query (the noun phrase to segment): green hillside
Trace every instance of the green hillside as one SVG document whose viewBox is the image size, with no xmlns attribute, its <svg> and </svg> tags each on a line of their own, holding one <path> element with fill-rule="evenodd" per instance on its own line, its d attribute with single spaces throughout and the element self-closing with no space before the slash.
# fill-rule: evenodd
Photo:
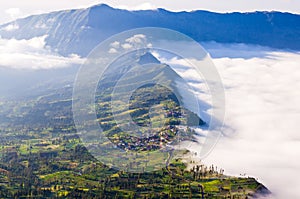
<svg viewBox="0 0 300 199">
<path fill-rule="evenodd" d="M 138 71 L 151 79 L 170 80 L 167 84 L 146 84 L 137 87 L 131 95 L 127 107 L 123 105 L 119 101 L 118 95 L 122 96 L 130 86 L 135 86 L 136 80 L 140 75 L 134 71 L 118 85 L 115 77 L 121 74 L 107 73 L 100 82 L 95 99 L 95 106 L 98 122 L 102 129 L 104 134 L 115 147 L 131 155 L 132 159 L 120 169 L 116 169 L 113 165 L 104 165 L 97 156 L 91 156 L 92 143 L 82 143 L 73 121 L 71 92 L 71 88 L 65 88 L 31 100 L 5 101 L 0 101 L 0 198 L 247 198 L 254 197 L 258 194 L 269 194 L 268 189 L 253 178 L 232 177 L 224 175 L 224 170 L 213 165 L 209 166 L 195 161 L 189 151 L 185 150 L 175 152 L 171 147 L 183 141 L 197 142 L 193 128 L 207 125 L 197 114 L 183 106 L 181 102 L 183 97 L 176 89 L 174 82 L 184 83 L 175 72 L 167 65 L 157 65 L 157 68 L 147 68 L 143 71 Z M 128 114 L 132 119 L 132 125 L 139 128 L 127 131 L 131 124 L 116 121 L 117 117 Z M 117 154 L 105 157 L 107 161 L 114 158 L 123 161 L 122 157 Z M 148 154 L 157 153 L 156 158 L 149 161 Z M 130 172 L 134 166 L 139 168 L 139 173 Z M 113 93 L 113 91 L 122 87 L 121 92 Z M 118 107 L 112 107 L 114 103 L 119 103 Z M 113 108 L 116 109 L 113 115 Z M 160 155 L 165 150 L 164 155 Z"/>
</svg>

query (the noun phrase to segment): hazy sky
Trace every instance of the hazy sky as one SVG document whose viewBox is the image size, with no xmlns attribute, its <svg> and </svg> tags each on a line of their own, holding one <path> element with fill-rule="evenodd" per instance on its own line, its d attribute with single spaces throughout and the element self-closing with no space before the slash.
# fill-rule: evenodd
<svg viewBox="0 0 300 199">
<path fill-rule="evenodd" d="M 200 9 L 221 12 L 243 11 L 241 12 L 260 10 L 272 10 L 285 11 L 295 13 L 300 13 L 300 5 L 299 0 L 222 0 L 162 0 L 152 0 L 148 1 L 142 0 L 128 0 L 124 1 L 116 0 L 77 0 L 73 1 L 67 0 L 45 0 L 41 1 L 33 0 L 9 0 L 11 1 L 1 0 L 0 15 L 0 23 L 4 23 L 12 20 L 18 17 L 23 17 L 28 15 L 64 9 L 88 7 L 95 4 L 104 3 L 108 4 L 114 7 L 132 9 L 148 9 L 160 7 L 170 10 L 191 10 Z"/>
</svg>

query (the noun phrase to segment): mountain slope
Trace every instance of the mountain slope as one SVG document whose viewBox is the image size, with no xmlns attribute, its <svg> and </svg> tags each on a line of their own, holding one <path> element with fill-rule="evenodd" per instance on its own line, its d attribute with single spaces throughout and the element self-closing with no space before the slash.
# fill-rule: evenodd
<svg viewBox="0 0 300 199">
<path fill-rule="evenodd" d="M 287 48 L 295 50 L 300 50 L 300 16 L 288 13 L 272 12 L 232 13 L 221 14 L 204 11 L 182 12 L 170 12 L 164 9 L 141 11 L 131 11 L 115 9 L 103 4 L 91 7 L 92 8 L 56 12 L 28 17 L 0 26 L 0 34 L 2 38 L 8 38 L 27 39 L 48 34 L 47 42 L 53 49 L 57 49 L 62 54 L 66 54 L 76 53 L 84 56 L 101 41 L 113 34 L 130 29 L 149 26 L 169 28 L 184 33 L 198 41 L 215 41 L 223 43 L 245 43 L 262 45 L 277 48 Z"/>
<path fill-rule="evenodd" d="M 257 198 L 270 195 L 270 191 L 262 184 L 252 178 L 246 178 L 227 176 L 223 174 L 224 170 L 212 165 L 208 167 L 200 162 L 191 162 L 192 154 L 185 152 L 186 158 L 175 158 L 160 168 L 151 172 L 133 173 L 128 171 L 136 165 L 141 164 L 129 164 L 121 171 L 109 167 L 95 159 L 83 145 L 79 138 L 72 120 L 71 103 L 72 88 L 65 88 L 44 96 L 40 96 L 34 101 L 0 103 L 0 119 L 2 123 L 7 121 L 9 128 L 0 126 L 0 144 L 5 147 L 0 148 L 0 174 L 1 186 L 0 197 L 7 198 L 23 198 L 29 195 L 34 195 L 40 198 L 68 197 L 73 198 L 101 198 L 105 197 L 110 198 L 151 198 L 226 198 L 230 197 L 239 198 Z M 129 71 L 134 72 L 135 63 L 139 63 L 144 67 L 151 67 L 151 65 L 143 65 L 149 63 L 154 63 L 158 70 L 145 68 L 144 75 L 152 75 L 162 79 L 168 79 L 180 81 L 180 77 L 167 65 L 162 64 L 148 52 L 142 56 L 137 58 L 133 64 L 127 67 L 125 73 Z M 140 87 L 131 99 L 130 110 L 144 108 L 144 102 L 150 103 L 152 95 L 148 96 L 148 91 L 153 92 L 154 87 Z M 111 101 L 102 100 L 106 93 L 104 89 L 111 92 L 109 87 L 99 87 L 96 99 L 102 109 L 97 111 L 100 124 L 104 130 L 104 120 L 108 121 L 110 113 L 103 111 Z M 111 141 L 124 147 L 132 152 L 143 149 L 145 139 L 139 139 L 139 145 L 124 145 L 137 140 L 128 140 L 128 136 L 124 137 L 112 136 Z M 159 96 L 153 100 L 157 102 L 165 96 L 170 99 L 170 90 L 157 86 L 154 95 Z M 135 155 L 133 162 L 148 164 L 149 158 L 145 158 L 141 162 L 141 155 Z M 111 70 L 103 79 L 104 83 L 111 81 L 116 81 Z M 148 117 L 142 118 L 143 114 L 134 115 L 132 120 L 144 123 Z M 147 145 L 153 149 L 160 147 L 153 141 L 160 141 L 159 137 L 152 136 L 152 143 Z M 162 131 L 161 135 L 169 141 L 173 134 L 169 131 Z M 138 72 L 136 76 L 128 74 L 131 79 L 125 79 L 121 84 L 125 83 L 137 78 Z M 167 119 L 180 119 L 173 114 Z M 175 109 L 170 104 L 169 100 L 166 108 Z M 149 113 L 150 118 L 155 119 L 155 115 Z M 12 111 L 7 110 L 9 104 Z M 105 156 L 110 160 L 113 156 Z M 142 100 L 136 99 L 142 96 Z M 174 109 L 173 113 L 178 112 Z"/>
</svg>

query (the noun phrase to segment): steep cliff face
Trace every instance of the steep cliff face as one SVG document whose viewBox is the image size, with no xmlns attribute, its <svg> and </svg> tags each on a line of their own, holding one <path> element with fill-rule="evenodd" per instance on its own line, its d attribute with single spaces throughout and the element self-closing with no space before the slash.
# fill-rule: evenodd
<svg viewBox="0 0 300 199">
<path fill-rule="evenodd" d="M 67 55 L 72 53 L 76 53 L 84 56 L 88 54 L 97 44 L 113 34 L 130 29 L 135 28 L 151 26 L 168 28 L 176 30 L 186 34 L 198 41 L 214 41 L 222 43 L 242 43 L 255 44 L 277 48 L 284 48 L 300 50 L 300 16 L 288 13 L 272 12 L 232 13 L 221 14 L 204 11 L 182 12 L 170 12 L 163 9 L 140 11 L 131 11 L 115 9 L 103 4 L 84 9 L 62 11 L 39 15 L 32 16 L 22 19 L 0 26 L 0 34 L 2 38 L 8 38 L 27 39 L 48 34 L 47 44 L 62 54 Z"/>
</svg>

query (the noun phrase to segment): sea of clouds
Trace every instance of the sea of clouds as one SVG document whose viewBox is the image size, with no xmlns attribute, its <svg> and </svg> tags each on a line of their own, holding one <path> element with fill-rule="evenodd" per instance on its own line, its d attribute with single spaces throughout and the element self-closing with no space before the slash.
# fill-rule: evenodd
<svg viewBox="0 0 300 199">
<path fill-rule="evenodd" d="M 18 69 L 46 69 L 61 68 L 76 65 L 83 63 L 84 59 L 80 58 L 78 55 L 72 54 L 67 57 L 62 56 L 57 53 L 51 49 L 46 45 L 46 41 L 47 36 L 36 37 L 31 39 L 25 40 L 26 39 L 21 40 L 13 39 L 4 39 L 0 37 L 0 66 L 3 67 Z"/>
<path fill-rule="evenodd" d="M 268 187 L 273 194 L 273 198 L 300 198 L 300 185 L 299 181 L 300 177 L 300 163 L 299 159 L 300 151 L 300 104 L 300 53 L 288 51 L 279 51 L 257 46 L 251 46 L 243 44 L 227 44 L 205 43 L 203 45 L 210 54 L 221 76 L 225 88 L 226 102 L 225 130 L 230 132 L 228 137 L 223 136 L 212 152 L 204 161 L 207 164 L 214 164 L 225 169 L 226 173 L 232 175 L 243 175 L 256 177 L 261 182 Z"/>
<path fill-rule="evenodd" d="M 300 52 L 285 50 L 276 50 L 266 47 L 242 44 L 223 44 L 211 42 L 201 44 L 208 52 L 221 77 L 224 86 L 225 96 L 225 114 L 223 135 L 210 154 L 202 160 L 207 166 L 213 164 L 225 169 L 227 175 L 247 177 L 254 177 L 272 192 L 271 198 L 300 198 L 300 182 L 300 162 L 298 158 L 300 154 L 300 85 Z M 165 59 L 159 55 L 155 54 L 161 60 L 175 68 L 179 65 L 188 67 L 184 72 L 178 72 L 194 87 L 198 87 L 202 92 L 198 96 L 213 108 L 210 98 L 210 94 L 201 83 L 191 84 L 195 82 L 196 74 L 186 63 L 187 60 L 177 58 Z M 202 151 L 202 145 L 193 143 L 186 147 L 196 152 Z M 200 134 L 207 135 L 206 130 L 200 130 Z M 200 142 L 204 143 L 201 137 Z M 205 108 L 209 110 L 207 104 Z"/>
<path fill-rule="evenodd" d="M 226 100 L 226 107 L 224 135 L 220 140 L 211 153 L 203 160 L 205 164 L 213 164 L 223 168 L 228 175 L 240 175 L 253 176 L 269 188 L 275 198 L 300 198 L 300 171 L 300 163 L 299 159 L 300 151 L 300 91 L 300 53 L 296 52 L 275 50 L 264 47 L 241 44 L 220 44 L 212 42 L 203 44 L 204 48 L 209 52 L 224 84 Z M 83 63 L 84 59 L 76 55 L 64 57 L 50 50 L 45 43 L 46 36 L 26 40 L 0 39 L 0 66 L 16 69 L 50 69 L 67 67 Z M 186 74 L 186 76 L 192 76 L 195 74 Z"/>
</svg>

